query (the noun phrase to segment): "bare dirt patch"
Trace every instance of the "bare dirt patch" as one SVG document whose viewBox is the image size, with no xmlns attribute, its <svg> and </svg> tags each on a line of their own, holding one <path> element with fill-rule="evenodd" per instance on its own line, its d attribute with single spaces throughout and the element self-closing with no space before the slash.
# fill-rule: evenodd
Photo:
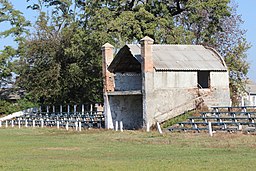
<svg viewBox="0 0 256 171">
<path fill-rule="evenodd" d="M 80 150 L 80 148 L 78 147 L 47 147 L 45 148 L 39 148 L 42 150 L 52 150 L 55 151 L 53 150 L 62 151 L 73 151 Z"/>
</svg>

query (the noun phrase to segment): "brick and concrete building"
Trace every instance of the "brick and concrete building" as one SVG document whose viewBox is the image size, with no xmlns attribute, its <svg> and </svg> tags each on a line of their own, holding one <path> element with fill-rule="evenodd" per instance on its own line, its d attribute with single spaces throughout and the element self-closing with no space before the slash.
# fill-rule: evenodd
<svg viewBox="0 0 256 171">
<path fill-rule="evenodd" d="M 243 106 L 256 106 L 256 83 L 254 81 L 250 80 L 249 80 L 246 85 L 245 88 L 245 92 L 243 96 L 241 98 L 240 105 Z"/>
<path fill-rule="evenodd" d="M 113 59 L 113 46 L 108 43 L 102 46 L 103 62 L 104 90 L 104 102 L 106 118 L 106 128 L 113 128 L 114 121 L 122 121 L 125 129 L 139 129 L 144 127 L 148 124 L 151 126 L 157 122 L 161 122 L 181 114 L 189 110 L 195 109 L 198 105 L 203 103 L 208 106 L 225 105 L 230 105 L 230 101 L 229 82 L 227 66 L 222 58 L 214 49 L 198 45 L 167 45 L 153 44 L 153 40 L 147 36 L 141 40 L 140 44 L 128 44 L 121 48 Z"/>
</svg>

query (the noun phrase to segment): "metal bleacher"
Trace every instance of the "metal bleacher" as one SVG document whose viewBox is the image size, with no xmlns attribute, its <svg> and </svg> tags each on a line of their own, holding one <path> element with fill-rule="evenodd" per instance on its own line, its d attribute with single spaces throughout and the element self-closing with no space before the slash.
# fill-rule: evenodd
<svg viewBox="0 0 256 171">
<path fill-rule="evenodd" d="M 175 125 L 168 128 L 169 131 L 196 131 L 200 132 L 201 131 L 208 130 L 209 128 L 209 122 L 213 131 L 240 131 L 246 128 L 251 128 L 247 130 L 254 131 L 256 131 L 256 122 L 255 124 L 256 116 L 256 106 L 234 106 L 236 107 L 228 106 L 223 106 L 219 107 L 217 106 L 213 106 L 215 107 L 211 107 L 211 111 L 201 112 L 199 112 L 199 116 L 194 116 L 188 117 L 187 121 L 181 122 L 179 122 Z"/>
</svg>

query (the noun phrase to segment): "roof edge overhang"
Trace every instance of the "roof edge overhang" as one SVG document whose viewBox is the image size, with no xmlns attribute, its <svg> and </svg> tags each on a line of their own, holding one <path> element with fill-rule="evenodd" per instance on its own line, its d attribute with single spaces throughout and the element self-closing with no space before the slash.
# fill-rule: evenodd
<svg viewBox="0 0 256 171">
<path fill-rule="evenodd" d="M 229 70 L 207 70 L 193 69 L 156 69 L 155 67 L 155 71 L 159 72 L 163 71 L 166 72 L 170 72 L 174 71 L 172 72 L 181 71 L 188 71 L 192 72 L 197 71 L 203 71 L 218 72 L 226 72 Z"/>
</svg>

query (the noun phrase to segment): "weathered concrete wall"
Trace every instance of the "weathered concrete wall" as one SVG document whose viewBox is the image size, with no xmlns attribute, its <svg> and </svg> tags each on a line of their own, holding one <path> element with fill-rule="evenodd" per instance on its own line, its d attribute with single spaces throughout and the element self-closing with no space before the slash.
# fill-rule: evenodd
<svg viewBox="0 0 256 171">
<path fill-rule="evenodd" d="M 157 120 L 161 122 L 165 119 L 174 117 L 182 113 L 182 112 L 194 109 L 199 98 L 204 100 L 205 105 L 209 106 L 224 105 L 230 105 L 230 100 L 228 82 L 228 77 L 227 72 L 210 72 L 210 82 L 211 88 L 203 89 L 197 89 L 197 72 L 172 72 L 154 72 L 154 81 L 149 85 L 154 87 L 147 97 L 147 118 L 149 123 L 153 124 Z M 160 115 L 164 115 L 161 118 Z"/>
<path fill-rule="evenodd" d="M 221 105 L 224 106 L 228 106 L 231 104 L 230 99 L 229 80 L 228 73 L 226 72 L 210 72 L 210 83 L 211 89 L 209 90 L 199 90 L 201 91 L 200 94 L 205 93 L 208 95 L 205 97 L 204 98 L 205 104 L 208 106 L 217 106 Z M 203 92 L 204 91 L 206 92 Z"/>
<path fill-rule="evenodd" d="M 218 87 L 225 88 L 229 88 L 229 80 L 228 73 L 226 72 L 210 72 L 211 86 L 212 87 Z"/>
<path fill-rule="evenodd" d="M 110 108 L 113 121 L 114 124 L 116 120 L 117 121 L 122 121 L 124 129 L 138 129 L 142 128 L 143 124 L 143 117 L 142 112 L 143 114 L 142 107 L 142 96 L 140 95 L 128 95 L 122 96 L 118 95 L 120 96 L 109 96 Z"/>
<path fill-rule="evenodd" d="M 196 71 L 192 72 L 188 71 L 184 72 L 184 71 L 177 72 L 173 71 L 165 71 L 167 72 L 162 71 L 160 72 L 155 72 L 154 75 L 154 88 L 156 89 L 160 89 L 179 88 L 186 88 L 197 87 L 197 73 Z"/>
<path fill-rule="evenodd" d="M 116 73 L 115 78 L 115 91 L 120 91 L 137 90 L 141 90 L 142 88 L 142 77 L 140 73 Z"/>
<path fill-rule="evenodd" d="M 154 101 L 152 101 L 152 110 L 153 116 L 150 118 L 154 121 L 153 122 L 157 121 L 161 122 L 167 119 L 169 119 L 178 115 L 186 111 L 191 110 L 195 108 L 195 100 L 197 97 L 197 93 L 195 89 L 187 89 L 183 88 L 183 89 L 174 88 L 168 90 L 164 89 L 160 90 L 155 90 L 154 93 Z M 162 116 L 162 117 L 159 116 L 163 115 Z"/>
</svg>

